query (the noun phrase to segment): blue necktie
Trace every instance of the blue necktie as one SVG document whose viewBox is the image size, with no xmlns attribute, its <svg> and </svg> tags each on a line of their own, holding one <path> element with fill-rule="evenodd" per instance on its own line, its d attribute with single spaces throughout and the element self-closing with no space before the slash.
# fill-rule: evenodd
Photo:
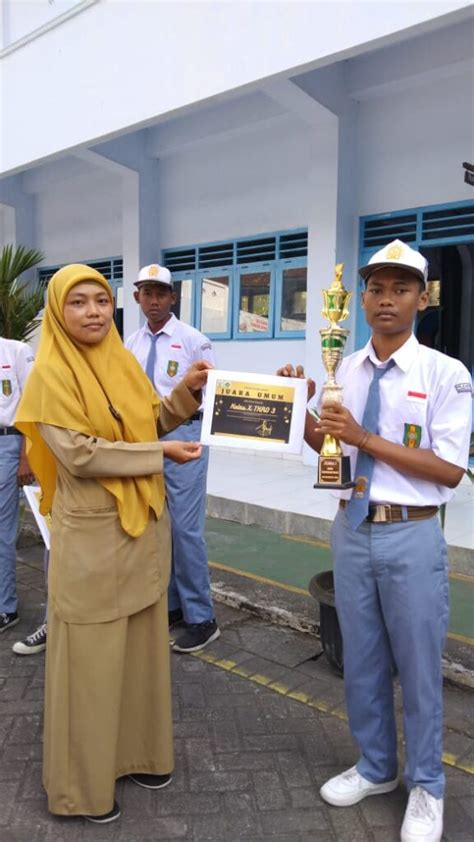
<svg viewBox="0 0 474 842">
<path fill-rule="evenodd" d="M 150 335 L 151 344 L 147 360 L 146 365 L 145 371 L 154 387 L 155 385 L 154 381 L 154 377 L 156 358 L 156 344 L 159 334 Z"/>
<path fill-rule="evenodd" d="M 350 525 L 355 531 L 368 515 L 369 507 L 370 488 L 374 467 L 374 458 L 364 451 L 359 449 L 357 457 L 354 477 L 356 485 L 346 510 L 347 517 Z M 370 385 L 362 421 L 362 425 L 368 432 L 377 433 L 380 408 L 380 381 L 387 371 L 395 365 L 394 360 L 390 360 L 385 367 L 374 368 L 373 378 Z"/>
</svg>

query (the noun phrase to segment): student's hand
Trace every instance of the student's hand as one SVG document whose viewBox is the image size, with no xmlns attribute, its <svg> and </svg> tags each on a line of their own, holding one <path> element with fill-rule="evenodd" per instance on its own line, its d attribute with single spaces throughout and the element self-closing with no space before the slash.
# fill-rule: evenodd
<svg viewBox="0 0 474 842">
<path fill-rule="evenodd" d="M 290 377 L 296 377 L 303 380 L 305 377 L 304 367 L 301 365 L 297 365 L 295 369 L 291 364 L 287 364 L 276 371 L 277 376 Z M 314 379 L 307 377 L 307 391 L 308 389 L 307 401 L 311 400 L 316 391 L 316 385 Z"/>
<path fill-rule="evenodd" d="M 202 445 L 196 442 L 185 442 L 176 440 L 175 440 L 161 442 L 164 456 L 179 464 L 183 464 L 190 461 L 200 458 L 202 451 Z"/>
<path fill-rule="evenodd" d="M 201 360 L 192 364 L 187 370 L 183 378 L 183 381 L 189 390 L 194 393 L 200 392 L 207 382 L 208 371 L 214 367 L 212 364 L 205 360 Z"/>
<path fill-rule="evenodd" d="M 334 402 L 329 402 L 323 405 L 318 426 L 318 430 L 322 433 L 331 435 L 347 444 L 357 447 L 366 435 L 366 430 L 356 422 L 351 413 L 341 404 Z"/>
<path fill-rule="evenodd" d="M 34 475 L 31 470 L 26 456 L 22 451 L 20 458 L 19 465 L 17 473 L 17 482 L 18 486 L 29 485 L 33 483 L 35 479 Z"/>
</svg>

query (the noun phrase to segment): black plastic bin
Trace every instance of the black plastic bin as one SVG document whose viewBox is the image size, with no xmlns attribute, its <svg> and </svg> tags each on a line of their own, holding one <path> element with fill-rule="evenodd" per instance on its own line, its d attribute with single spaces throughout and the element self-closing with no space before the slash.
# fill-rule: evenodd
<svg viewBox="0 0 474 842">
<path fill-rule="evenodd" d="M 330 664 L 339 675 L 343 676 L 343 646 L 341 633 L 335 605 L 335 595 L 333 571 L 325 571 L 314 576 L 309 583 L 309 593 L 319 602 L 320 616 L 320 639 L 323 650 Z"/>
</svg>

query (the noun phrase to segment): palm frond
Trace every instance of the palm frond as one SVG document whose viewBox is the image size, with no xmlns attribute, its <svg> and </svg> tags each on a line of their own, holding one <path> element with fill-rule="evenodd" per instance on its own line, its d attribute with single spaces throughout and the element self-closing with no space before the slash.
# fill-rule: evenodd
<svg viewBox="0 0 474 842">
<path fill-rule="evenodd" d="M 24 341 L 29 338 L 39 324 L 37 317 L 44 304 L 44 295 L 45 283 L 37 282 L 33 284 L 26 281 L 20 281 L 19 276 L 35 266 L 44 259 L 44 255 L 37 249 L 29 249 L 23 246 L 14 247 L 10 243 L 2 249 L 0 255 L 0 335 L 5 337 Z"/>
</svg>

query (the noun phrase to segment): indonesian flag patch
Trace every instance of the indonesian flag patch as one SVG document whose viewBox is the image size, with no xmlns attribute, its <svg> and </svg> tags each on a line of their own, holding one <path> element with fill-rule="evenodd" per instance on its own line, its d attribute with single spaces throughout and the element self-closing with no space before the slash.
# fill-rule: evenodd
<svg viewBox="0 0 474 842">
<path fill-rule="evenodd" d="M 409 401 L 421 403 L 426 403 L 428 396 L 427 394 L 421 391 L 413 390 L 408 390 L 407 394 L 407 398 Z"/>
</svg>

